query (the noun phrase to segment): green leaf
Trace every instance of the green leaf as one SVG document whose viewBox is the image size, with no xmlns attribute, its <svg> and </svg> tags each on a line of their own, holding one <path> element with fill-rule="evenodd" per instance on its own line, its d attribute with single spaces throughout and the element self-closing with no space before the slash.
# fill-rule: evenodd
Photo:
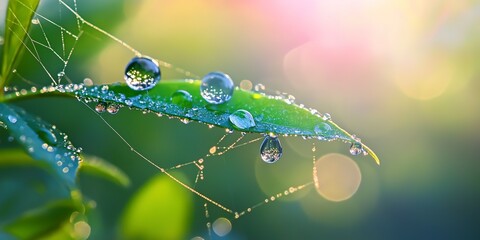
<svg viewBox="0 0 480 240">
<path fill-rule="evenodd" d="M 39 3 L 39 0 L 10 0 L 7 8 L 4 41 L 2 61 L 0 84 L 0 93 L 10 79 L 12 71 L 18 63 L 24 50 L 24 45 L 23 43 L 26 37 L 31 24 L 31 20 Z"/>
<path fill-rule="evenodd" d="M 102 177 L 115 183 L 122 186 L 126 187 L 130 185 L 130 181 L 128 177 L 122 170 L 106 161 L 98 157 L 92 156 L 88 156 L 82 155 L 82 159 L 83 161 L 81 166 L 79 170 L 86 173 Z"/>
<path fill-rule="evenodd" d="M 307 138 L 316 138 L 320 140 L 330 141 L 339 140 L 347 143 L 361 146 L 363 150 L 359 151 L 369 155 L 379 164 L 379 160 L 373 151 L 356 137 L 341 128 L 329 118 L 316 110 L 303 107 L 279 96 L 270 96 L 262 93 L 247 91 L 236 88 L 230 101 L 219 105 L 212 105 L 205 101 L 200 94 L 200 80 L 174 80 L 168 81 L 164 80 L 148 91 L 134 91 L 125 84 L 119 84 L 88 86 L 71 84 L 54 87 L 45 87 L 33 93 L 27 90 L 22 94 L 11 93 L 5 96 L 4 101 L 9 101 L 24 98 L 36 97 L 40 95 L 49 95 L 75 97 L 85 102 L 103 102 L 109 104 L 115 104 L 133 109 L 172 116 L 188 121 L 195 121 L 244 132 L 300 136 Z M 229 119 L 230 115 L 239 109 L 247 110 L 254 118 L 255 126 L 245 129 L 236 127 Z M 191 95 L 191 102 L 171 100 L 171 95 L 180 90 L 187 92 Z"/>
<path fill-rule="evenodd" d="M 73 187 L 78 167 L 81 161 L 79 154 L 80 150 L 75 148 L 64 133 L 58 130 L 55 126 L 45 122 L 39 118 L 26 113 L 23 109 L 12 105 L 0 103 L 0 121 L 3 122 L 12 137 L 23 147 L 25 151 L 29 153 L 32 158 L 43 161 L 49 164 L 61 178 L 65 181 L 68 186 Z"/>
<path fill-rule="evenodd" d="M 52 173 L 51 168 L 44 162 L 34 160 L 21 149 L 18 148 L 14 149 L 4 149 L 0 150 L 0 207 L 0 227 L 13 221 L 26 212 L 43 206 L 49 202 L 71 198 L 72 193 L 58 177 Z"/>
<path fill-rule="evenodd" d="M 61 227 L 64 223 L 68 221 L 72 213 L 78 210 L 78 205 L 72 200 L 58 200 L 60 201 L 53 202 L 44 207 L 39 208 L 26 213 L 17 219 L 5 226 L 3 230 L 19 239 L 37 239 L 50 233 Z"/>
<path fill-rule="evenodd" d="M 193 201 L 190 192 L 177 184 L 165 175 L 157 175 L 141 188 L 135 195 L 128 205 L 126 210 L 122 218 L 122 227 L 121 225 L 122 235 L 127 239 L 186 239 L 187 235 L 187 231 L 192 217 Z"/>
</svg>

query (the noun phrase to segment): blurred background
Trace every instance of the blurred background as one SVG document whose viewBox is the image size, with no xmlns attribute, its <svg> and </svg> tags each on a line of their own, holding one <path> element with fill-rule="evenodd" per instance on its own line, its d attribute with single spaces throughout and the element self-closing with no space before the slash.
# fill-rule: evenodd
<svg viewBox="0 0 480 240">
<path fill-rule="evenodd" d="M 91 222 L 91 239 L 98 239 L 143 236 L 147 239 L 154 236 L 190 239 L 196 236 L 218 239 L 479 239 L 480 166 L 478 152 L 480 139 L 480 1 L 468 0 L 344 0 L 264 1 L 242 0 L 142 0 L 109 1 L 77 0 L 78 11 L 86 20 L 106 30 L 145 54 L 190 71 L 199 76 L 216 70 L 228 73 L 237 85 L 243 80 L 264 84 L 268 90 L 286 92 L 296 96 L 296 102 L 331 114 L 334 121 L 347 130 L 356 134 L 377 153 L 383 163 L 379 167 L 368 157 L 349 156 L 348 145 L 339 142 L 327 143 L 290 137 L 281 139 L 285 154 L 279 162 L 269 165 L 263 163 L 258 153 L 259 141 L 209 160 L 205 166 L 205 180 L 198 184 L 199 191 L 232 209 L 243 210 L 291 187 L 312 181 L 312 157 L 320 159 L 317 168 L 332 184 L 318 190 L 313 186 L 260 207 L 237 220 L 214 206 L 208 208 L 210 217 L 206 220 L 203 200 L 163 177 L 159 172 L 136 155 L 96 116 L 80 102 L 53 98 L 24 101 L 18 104 L 64 130 L 76 146 L 81 146 L 85 153 L 103 158 L 126 172 L 132 183 L 128 189 L 89 175 L 80 175 L 79 180 L 84 195 L 96 203 L 96 213 Z M 188 124 L 155 115 L 121 109 L 117 115 L 104 115 L 108 122 L 140 152 L 161 166 L 168 167 L 202 158 L 225 133 L 223 129 L 211 129 L 199 123 Z M 67 76 L 77 83 L 88 77 L 96 84 L 123 81 L 124 66 L 135 55 L 122 45 L 86 27 L 66 70 Z M 46 1 L 39 11 L 52 13 L 50 18 L 75 32 L 75 18 L 54 1 Z M 27 55 L 18 69 L 22 76 L 39 84 L 50 82 Z M 227 216 L 232 228 L 228 235 L 208 234 L 206 223 Z M 196 169 L 185 167 L 172 173 L 190 183 L 195 181 Z M 162 68 L 162 81 L 186 77 L 174 69 Z M 173 235 L 154 235 L 172 228 L 178 229 Z M 61 41 L 53 26 L 50 34 L 52 41 Z M 11 146 L 3 132 L 1 146 Z M 44 60 L 47 66 L 56 67 L 55 60 Z M 235 133 L 226 140 L 233 142 L 239 134 Z"/>
</svg>

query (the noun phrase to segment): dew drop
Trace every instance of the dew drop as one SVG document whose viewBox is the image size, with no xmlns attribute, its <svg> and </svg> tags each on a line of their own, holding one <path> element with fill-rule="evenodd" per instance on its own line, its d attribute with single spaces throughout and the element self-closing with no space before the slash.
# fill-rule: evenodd
<svg viewBox="0 0 480 240">
<path fill-rule="evenodd" d="M 130 99 L 126 99 L 124 102 L 127 106 L 131 106 L 133 103 L 134 102 Z"/>
<path fill-rule="evenodd" d="M 17 122 L 17 118 L 15 116 L 11 115 L 10 115 L 7 117 L 10 122 L 14 124 Z"/>
<path fill-rule="evenodd" d="M 69 168 L 68 167 L 64 167 L 62 170 L 63 173 L 68 173 L 69 172 Z"/>
<path fill-rule="evenodd" d="M 190 108 L 192 105 L 192 96 L 189 92 L 182 90 L 177 90 L 172 94 L 171 99 L 172 103 L 185 108 Z"/>
<path fill-rule="evenodd" d="M 361 143 L 362 142 L 357 141 L 352 143 L 349 150 L 351 154 L 355 156 L 360 154 L 364 152 L 363 147 Z"/>
<path fill-rule="evenodd" d="M 262 84 L 257 84 L 254 86 L 254 90 L 257 92 L 261 92 L 265 91 L 265 86 Z"/>
<path fill-rule="evenodd" d="M 104 102 L 99 102 L 95 107 L 95 111 L 99 113 L 101 113 L 105 112 L 107 108 L 107 104 Z"/>
<path fill-rule="evenodd" d="M 86 78 L 83 80 L 83 84 L 86 86 L 93 86 L 93 82 L 92 79 L 88 78 Z"/>
<path fill-rule="evenodd" d="M 253 127 L 256 125 L 254 120 L 252 114 L 246 110 L 240 109 L 231 114 L 229 117 L 230 122 L 232 123 L 235 128 L 243 130 L 246 129 Z"/>
<path fill-rule="evenodd" d="M 161 76 L 161 72 L 157 62 L 151 58 L 145 57 L 134 57 L 127 65 L 125 70 L 125 74 L 124 78 L 127 84 L 131 89 L 139 91 L 146 90 L 153 88 L 160 80 Z"/>
<path fill-rule="evenodd" d="M 40 23 L 39 19 L 35 18 L 34 17 L 31 21 L 32 24 L 37 25 Z"/>
<path fill-rule="evenodd" d="M 230 100 L 233 94 L 234 86 L 232 79 L 227 74 L 220 72 L 211 72 L 206 75 L 203 79 L 200 87 L 200 91 L 201 95 L 208 103 L 215 104 L 221 104 L 226 102 Z"/>
<path fill-rule="evenodd" d="M 118 107 L 120 106 L 114 103 L 111 104 L 109 104 L 106 110 L 107 110 L 107 112 L 111 114 L 115 114 L 118 113 L 120 107 Z"/>
<path fill-rule="evenodd" d="M 281 158 L 283 151 L 282 147 L 278 138 L 274 136 L 267 135 L 263 141 L 260 148 L 260 154 L 263 161 L 267 163 L 273 163 L 277 161 Z"/>
<path fill-rule="evenodd" d="M 36 130 L 36 132 L 40 139 L 44 141 L 47 145 L 56 145 L 57 143 L 57 138 L 53 132 L 45 128 L 40 128 Z"/>
<path fill-rule="evenodd" d="M 210 154 L 215 154 L 217 150 L 217 148 L 218 147 L 214 146 L 210 148 L 209 151 Z"/>
<path fill-rule="evenodd" d="M 322 118 L 324 119 L 322 120 L 329 121 L 331 120 L 331 115 L 328 113 L 324 113 Z"/>
</svg>

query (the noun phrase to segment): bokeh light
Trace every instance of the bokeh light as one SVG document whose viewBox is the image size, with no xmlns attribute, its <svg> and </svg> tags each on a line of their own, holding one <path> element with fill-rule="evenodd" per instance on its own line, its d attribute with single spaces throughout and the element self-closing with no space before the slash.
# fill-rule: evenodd
<svg viewBox="0 0 480 240">
<path fill-rule="evenodd" d="M 229 234 L 232 228 L 232 226 L 231 222 L 227 219 L 222 217 L 215 220 L 212 225 L 212 228 L 216 235 L 223 237 Z"/>
<path fill-rule="evenodd" d="M 350 158 L 340 154 L 327 154 L 315 161 L 314 175 L 315 187 L 318 193 L 326 199 L 335 202 L 344 201 L 350 198 L 355 194 L 359 187 L 361 182 L 361 173 L 357 164 Z"/>
</svg>

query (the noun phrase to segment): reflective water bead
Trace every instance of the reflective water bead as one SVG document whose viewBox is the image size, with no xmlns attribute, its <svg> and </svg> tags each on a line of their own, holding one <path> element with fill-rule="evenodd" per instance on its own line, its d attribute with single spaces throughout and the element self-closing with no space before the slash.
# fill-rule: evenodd
<svg viewBox="0 0 480 240">
<path fill-rule="evenodd" d="M 350 150 L 351 155 L 354 155 L 355 156 L 360 154 L 364 152 L 363 147 L 361 143 L 361 142 L 356 141 L 358 142 L 352 142 L 349 152 Z"/>
<path fill-rule="evenodd" d="M 116 114 L 119 110 L 120 106 L 116 104 L 113 103 L 113 104 L 108 105 L 107 110 L 108 113 L 112 114 Z"/>
<path fill-rule="evenodd" d="M 236 111 L 229 116 L 229 120 L 233 125 L 235 128 L 243 130 L 246 129 L 253 127 L 256 125 L 254 120 L 253 117 L 250 112 L 249 112 L 245 110 L 241 109 Z"/>
<path fill-rule="evenodd" d="M 192 106 L 192 96 L 189 92 L 182 90 L 177 90 L 172 94 L 171 99 L 172 103 L 173 103 L 182 107 L 189 108 Z"/>
<path fill-rule="evenodd" d="M 322 118 L 324 119 L 322 120 L 329 121 L 331 120 L 331 115 L 328 113 L 324 113 Z"/>
<path fill-rule="evenodd" d="M 206 75 L 203 79 L 200 87 L 200 91 L 201 95 L 208 103 L 215 104 L 221 104 L 226 102 L 230 100 L 233 94 L 234 88 L 234 84 L 231 78 L 227 74 L 220 72 L 211 72 Z"/>
<path fill-rule="evenodd" d="M 105 111 L 107 108 L 107 104 L 104 102 L 99 102 L 95 107 L 95 111 L 99 113 L 105 112 Z"/>
<path fill-rule="evenodd" d="M 161 72 L 157 62 L 151 58 L 145 57 L 134 57 L 127 65 L 125 70 L 125 74 L 124 78 L 127 84 L 131 89 L 139 91 L 146 90 L 153 88 L 159 81 L 161 77 Z"/>
<path fill-rule="evenodd" d="M 261 144 L 260 153 L 262 160 L 267 163 L 273 163 L 277 161 L 281 158 L 283 151 L 282 147 L 278 138 L 274 136 L 267 135 Z"/>
<path fill-rule="evenodd" d="M 11 115 L 10 115 L 7 117 L 10 122 L 14 124 L 17 122 L 17 118 L 15 116 Z"/>
</svg>

